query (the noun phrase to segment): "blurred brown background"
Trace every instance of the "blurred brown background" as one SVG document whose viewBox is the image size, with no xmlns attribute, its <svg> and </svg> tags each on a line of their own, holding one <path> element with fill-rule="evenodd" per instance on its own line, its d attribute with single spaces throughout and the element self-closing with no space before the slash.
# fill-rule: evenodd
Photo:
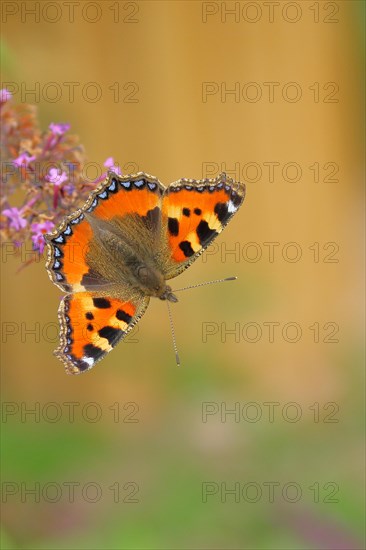
<svg viewBox="0 0 366 550">
<path fill-rule="evenodd" d="M 363 549 L 363 300 L 363 64 L 363 2 L 221 2 L 178 1 L 106 2 L 76 2 L 73 9 L 64 2 L 3 2 L 2 82 L 14 85 L 14 102 L 36 103 L 45 130 L 50 122 L 69 122 L 84 144 L 90 161 L 101 164 L 111 155 L 127 172 L 132 168 L 156 175 L 166 184 L 181 177 L 206 177 L 224 170 L 247 183 L 247 201 L 217 242 L 217 246 L 175 281 L 172 288 L 237 274 L 239 281 L 186 292 L 173 311 L 182 367 L 175 366 L 166 307 L 153 300 L 132 340 L 121 345 L 92 371 L 80 377 L 68 377 L 54 356 L 59 290 L 49 282 L 43 262 L 16 273 L 21 260 L 7 257 L 2 263 L 2 293 L 3 482 L 7 482 L 2 524 L 3 548 L 111 548 Z M 74 503 L 66 489 L 66 483 L 76 483 Z M 279 323 L 270 342 L 268 323 Z M 87 483 L 94 483 L 89 496 L 81 493 Z M 75 402 L 75 421 L 66 413 Z M 39 499 L 25 492 L 35 486 Z M 34 407 L 38 413 L 26 416 L 25 409 Z M 241 331 L 235 337 L 224 330 Z M 224 410 L 236 408 L 236 416 Z M 268 487 L 276 488 L 272 499 Z M 55 90 L 62 92 L 55 102 Z"/>
</svg>

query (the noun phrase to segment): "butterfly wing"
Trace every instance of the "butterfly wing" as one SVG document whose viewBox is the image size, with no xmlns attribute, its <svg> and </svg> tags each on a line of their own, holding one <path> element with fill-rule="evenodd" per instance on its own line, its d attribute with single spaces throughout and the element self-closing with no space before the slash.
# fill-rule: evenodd
<svg viewBox="0 0 366 550">
<path fill-rule="evenodd" d="M 55 350 L 55 354 L 63 363 L 68 374 L 79 374 L 90 369 L 118 344 L 133 328 L 145 312 L 149 302 L 149 297 L 136 297 L 127 301 L 107 297 L 90 292 L 77 292 L 77 293 L 65 296 L 60 303 L 59 311 L 60 333 L 60 346 Z"/>
<path fill-rule="evenodd" d="M 191 180 L 183 179 L 171 184 L 166 190 L 162 203 L 162 222 L 166 232 L 166 237 L 170 253 L 169 258 L 164 267 L 164 273 L 166 280 L 175 277 L 190 265 L 213 241 L 223 229 L 240 207 L 245 197 L 245 185 L 228 178 L 224 173 L 216 178 L 209 180 Z"/>
<path fill-rule="evenodd" d="M 46 236 L 48 251 L 46 267 L 50 278 L 61 290 L 68 292 L 82 292 L 86 290 L 96 291 L 101 290 L 106 291 L 116 283 L 116 276 L 121 284 L 128 284 L 128 280 L 123 280 L 123 270 L 124 254 L 118 255 L 118 271 L 115 262 L 101 261 L 99 255 L 100 247 L 95 241 L 95 228 L 105 225 L 116 234 L 120 243 L 127 249 L 132 250 L 142 257 L 148 255 L 160 241 L 161 219 L 161 197 L 166 189 L 157 179 L 142 172 L 132 176 L 120 176 L 110 171 L 106 181 L 93 191 L 83 207 L 67 217 L 56 230 Z M 124 269 L 127 276 L 129 269 Z"/>
<path fill-rule="evenodd" d="M 160 242 L 161 220 L 161 198 L 166 188 L 156 179 L 142 172 L 132 176 L 119 176 L 110 171 L 105 182 L 92 193 L 83 207 L 66 218 L 56 230 L 46 236 L 48 246 L 47 269 L 50 278 L 60 289 L 69 293 L 61 302 L 59 310 L 60 334 L 60 344 L 55 353 L 64 364 L 67 372 L 77 374 L 88 370 L 108 353 L 129 332 L 142 316 L 150 300 L 131 285 L 131 275 L 128 259 L 142 261 L 148 255 L 153 255 Z M 103 235 L 107 232 L 112 243 L 107 250 L 103 246 Z"/>
</svg>

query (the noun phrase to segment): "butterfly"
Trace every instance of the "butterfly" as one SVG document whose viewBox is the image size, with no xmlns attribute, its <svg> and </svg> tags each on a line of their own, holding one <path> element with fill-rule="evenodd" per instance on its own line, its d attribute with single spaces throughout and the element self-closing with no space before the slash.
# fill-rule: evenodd
<svg viewBox="0 0 366 550">
<path fill-rule="evenodd" d="M 151 296 L 176 303 L 177 299 L 167 281 L 178 275 L 192 264 L 223 229 L 242 204 L 245 196 L 245 185 L 234 181 L 223 173 L 216 178 L 203 180 L 181 179 L 165 187 L 158 179 L 143 172 L 122 176 L 110 171 L 103 183 L 92 192 L 83 207 L 64 218 L 58 228 L 45 236 L 47 247 L 47 270 L 51 281 L 66 293 L 61 302 L 58 313 L 60 328 L 60 344 L 54 353 L 63 363 L 68 374 L 80 374 L 90 369 L 118 344 L 133 328 L 145 312 Z"/>
</svg>

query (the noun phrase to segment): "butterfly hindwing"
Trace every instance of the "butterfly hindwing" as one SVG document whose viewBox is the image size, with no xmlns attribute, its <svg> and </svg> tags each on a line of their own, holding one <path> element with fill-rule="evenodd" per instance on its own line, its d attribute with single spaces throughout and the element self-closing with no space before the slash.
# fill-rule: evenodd
<svg viewBox="0 0 366 550">
<path fill-rule="evenodd" d="M 170 185 L 164 194 L 162 206 L 162 216 L 166 226 L 167 236 L 171 256 L 166 268 L 165 278 L 169 279 L 176 276 L 187 267 L 199 256 L 224 228 L 241 205 L 245 197 L 245 185 L 234 181 L 222 174 L 218 178 L 210 180 L 189 180 L 183 179 Z"/>
<path fill-rule="evenodd" d="M 118 344 L 135 325 L 144 313 L 149 303 L 149 297 L 134 298 L 129 301 L 123 301 L 89 292 L 79 292 L 64 297 L 59 307 L 60 337 L 60 344 L 54 354 L 64 363 L 67 372 L 71 374 L 79 374 L 91 368 Z"/>
</svg>

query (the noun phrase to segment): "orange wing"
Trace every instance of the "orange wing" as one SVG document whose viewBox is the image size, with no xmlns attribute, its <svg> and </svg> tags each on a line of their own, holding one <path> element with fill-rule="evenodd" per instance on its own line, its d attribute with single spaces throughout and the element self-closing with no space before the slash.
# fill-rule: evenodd
<svg viewBox="0 0 366 550">
<path fill-rule="evenodd" d="M 63 298 L 59 310 L 60 334 L 60 344 L 54 353 L 64 364 L 67 374 L 79 374 L 90 369 L 110 351 L 123 339 L 139 320 L 147 308 L 149 301 L 148 297 L 136 299 L 126 302 L 113 298 L 109 298 L 88 292 L 80 292 Z"/>
<path fill-rule="evenodd" d="M 58 287 L 67 292 L 81 292 L 89 288 L 101 288 L 109 282 L 101 280 L 98 274 L 90 273 L 90 267 L 87 263 L 86 255 L 93 235 L 92 227 L 86 217 L 88 215 L 111 222 L 117 217 L 121 219 L 128 214 L 138 214 L 153 223 L 155 219 L 160 222 L 160 211 L 161 197 L 166 188 L 157 179 L 142 172 L 132 176 L 119 176 L 110 171 L 105 182 L 92 193 L 83 207 L 65 218 L 59 227 L 50 234 L 46 235 L 46 240 L 48 244 L 47 270 L 50 278 Z"/>
<path fill-rule="evenodd" d="M 240 207 L 245 197 L 245 185 L 227 178 L 224 173 L 215 179 L 209 180 L 191 180 L 183 179 L 170 185 L 163 196 L 162 211 L 163 221 L 166 225 L 168 242 L 171 253 L 171 263 L 166 274 L 166 278 L 174 277 L 191 264 L 205 249 L 223 229 Z"/>
</svg>

